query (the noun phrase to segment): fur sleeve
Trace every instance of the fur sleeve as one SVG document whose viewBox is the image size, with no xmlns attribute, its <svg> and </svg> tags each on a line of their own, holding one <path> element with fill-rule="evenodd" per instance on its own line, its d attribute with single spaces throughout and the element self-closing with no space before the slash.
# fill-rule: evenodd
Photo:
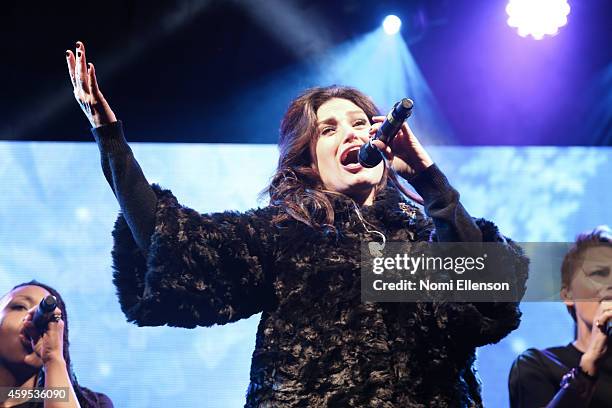
<svg viewBox="0 0 612 408">
<path fill-rule="evenodd" d="M 119 215 L 113 232 L 114 244 L 112 255 L 113 259 L 114 279 L 121 307 L 128 320 L 142 326 L 154 326 L 165 325 L 192 328 L 198 325 L 207 326 L 235 321 L 262 311 L 272 301 L 271 278 L 268 274 L 275 233 L 271 226 L 271 207 L 242 213 L 228 212 L 203 215 L 191 209 L 181 206 L 171 192 L 154 185 L 153 187 L 158 199 L 155 220 L 155 227 L 146 259 L 139 249 L 123 216 Z"/>
<path fill-rule="evenodd" d="M 476 302 L 472 303 L 450 303 L 438 309 L 438 326 L 447 326 L 458 344 L 462 344 L 469 347 L 481 346 L 498 342 L 519 326 L 521 314 L 519 307 L 519 302 Z M 511 240 L 501 235 L 496 227 L 492 222 L 482 219 L 475 219 L 476 224 L 482 232 L 483 242 L 494 242 L 505 243 L 505 251 L 503 257 L 506 270 L 513 275 L 511 279 L 514 283 L 513 287 L 519 288 L 521 298 L 525 293 L 529 261 L 520 247 Z"/>
</svg>

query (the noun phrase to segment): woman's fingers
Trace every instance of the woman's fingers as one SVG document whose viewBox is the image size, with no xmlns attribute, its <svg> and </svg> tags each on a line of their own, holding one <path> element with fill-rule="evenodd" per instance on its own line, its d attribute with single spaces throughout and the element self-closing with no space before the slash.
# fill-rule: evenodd
<svg viewBox="0 0 612 408">
<path fill-rule="evenodd" d="M 409 128 L 405 121 L 402 126 L 396 135 L 393 140 L 406 138 L 411 139 L 416 139 L 416 138 Z M 375 116 L 371 118 L 374 123 L 371 126 L 369 130 L 370 135 L 374 135 L 382 125 L 386 117 L 384 116 Z"/>
<path fill-rule="evenodd" d="M 378 130 L 381 126 L 381 123 L 375 123 L 370 127 L 369 132 L 370 136 L 374 136 Z"/>
<path fill-rule="evenodd" d="M 91 93 L 94 97 L 97 100 L 100 96 L 100 92 L 95 72 L 95 68 L 93 64 L 94 63 L 88 63 L 89 67 L 88 71 L 89 75 L 89 81 Z"/>
<path fill-rule="evenodd" d="M 88 77 L 86 61 L 84 44 L 79 41 L 76 44 L 76 79 L 77 85 L 81 90 L 85 92 L 89 92 Z"/>
<path fill-rule="evenodd" d="M 373 139 L 372 144 L 380 150 L 388 161 L 392 161 L 394 157 L 393 153 L 390 146 L 387 145 L 383 142 L 379 140 L 374 140 Z"/>
<path fill-rule="evenodd" d="M 76 79 L 75 75 L 75 66 L 76 60 L 74 54 L 71 50 L 67 50 L 66 53 L 66 57 L 68 68 L 70 79 L 74 89 L 78 88 L 77 87 Z"/>
<path fill-rule="evenodd" d="M 47 325 L 47 329 L 41 339 L 41 347 L 40 351 L 42 359 L 45 363 L 54 359 L 63 359 L 63 337 L 64 323 L 62 313 L 58 306 L 56 309 L 52 312 L 51 317 Z"/>
<path fill-rule="evenodd" d="M 110 107 L 101 92 L 97 81 L 96 72 L 94 65 L 90 63 L 88 64 L 86 58 L 85 47 L 83 43 L 79 41 L 76 44 L 75 54 L 70 50 L 66 52 L 66 57 L 71 81 L 73 85 L 74 95 L 82 110 L 92 126 L 97 127 L 115 122 L 116 118 Z"/>
<path fill-rule="evenodd" d="M 61 309 L 57 306 L 51 314 L 47 325 L 47 329 L 46 333 L 48 333 L 51 335 L 57 335 L 60 328 L 63 329 L 63 317 Z"/>
<path fill-rule="evenodd" d="M 607 310 L 602 313 L 596 318 L 595 324 L 600 330 L 604 331 L 606 326 L 608 322 L 612 320 L 612 310 Z"/>
<path fill-rule="evenodd" d="M 407 136 L 404 137 L 406 137 L 412 141 L 414 141 L 418 142 L 418 140 L 411 130 L 408 126 L 406 122 L 405 121 L 402 125 L 400 132 Z"/>
<path fill-rule="evenodd" d="M 380 150 L 388 161 L 392 161 L 394 157 L 391 147 L 380 140 L 373 140 L 372 144 Z M 374 136 L 380 128 L 385 119 L 385 116 L 375 116 L 371 118 L 374 123 L 373 123 L 369 130 L 370 136 Z"/>
</svg>

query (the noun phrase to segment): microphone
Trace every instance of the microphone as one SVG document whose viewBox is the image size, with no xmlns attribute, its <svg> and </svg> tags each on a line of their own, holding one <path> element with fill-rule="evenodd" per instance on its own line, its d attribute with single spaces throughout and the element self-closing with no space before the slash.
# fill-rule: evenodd
<svg viewBox="0 0 612 408">
<path fill-rule="evenodd" d="M 57 306 L 57 301 L 55 297 L 51 295 L 49 295 L 44 298 L 41 301 L 34 313 L 32 320 L 32 322 L 36 328 L 40 333 L 44 332 L 47 326 L 49 319 L 49 314 L 54 311 Z"/>
<path fill-rule="evenodd" d="M 411 115 L 413 106 L 413 100 L 404 98 L 395 104 L 387 116 L 381 127 L 379 128 L 374 137 L 360 148 L 358 156 L 358 161 L 363 167 L 370 168 L 374 167 L 382 161 L 383 157 L 382 153 L 371 143 L 374 140 L 380 140 L 389 145 L 400 129 L 404 121 Z"/>
<path fill-rule="evenodd" d="M 612 338 L 612 322 L 610 319 L 606 324 L 605 328 L 604 329 L 604 333 L 608 336 L 609 340 Z"/>
</svg>

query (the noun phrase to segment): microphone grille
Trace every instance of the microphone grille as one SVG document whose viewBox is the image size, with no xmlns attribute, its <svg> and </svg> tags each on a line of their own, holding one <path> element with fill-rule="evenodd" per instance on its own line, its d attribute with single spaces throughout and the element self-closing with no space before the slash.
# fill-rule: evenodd
<svg viewBox="0 0 612 408">
<path fill-rule="evenodd" d="M 42 300 L 41 305 L 40 305 L 44 312 L 48 312 L 52 311 L 56 308 L 57 304 L 57 301 L 55 297 L 51 295 L 48 296 L 47 296 Z"/>
<path fill-rule="evenodd" d="M 406 109 L 412 109 L 412 108 L 414 104 L 412 100 L 408 98 L 403 98 L 401 102 L 403 107 Z"/>
</svg>

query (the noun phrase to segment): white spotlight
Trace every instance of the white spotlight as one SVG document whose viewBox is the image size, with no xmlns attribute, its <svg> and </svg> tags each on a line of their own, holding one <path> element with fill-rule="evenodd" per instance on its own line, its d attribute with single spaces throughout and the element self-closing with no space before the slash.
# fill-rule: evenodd
<svg viewBox="0 0 612 408">
<path fill-rule="evenodd" d="M 523 37 L 530 35 L 537 40 L 543 39 L 545 35 L 553 36 L 558 33 L 559 28 L 567 24 L 570 7 L 567 0 L 541 0 L 537 1 L 529 0 L 510 0 L 506 7 L 506 11 L 509 17 L 507 21 L 508 25 L 512 27 L 516 27 L 519 35 Z"/>
<path fill-rule="evenodd" d="M 394 15 L 389 15 L 384 19 L 383 24 L 383 28 L 386 34 L 389 35 L 393 35 L 399 32 L 401 26 L 401 22 L 400 18 Z"/>
</svg>

